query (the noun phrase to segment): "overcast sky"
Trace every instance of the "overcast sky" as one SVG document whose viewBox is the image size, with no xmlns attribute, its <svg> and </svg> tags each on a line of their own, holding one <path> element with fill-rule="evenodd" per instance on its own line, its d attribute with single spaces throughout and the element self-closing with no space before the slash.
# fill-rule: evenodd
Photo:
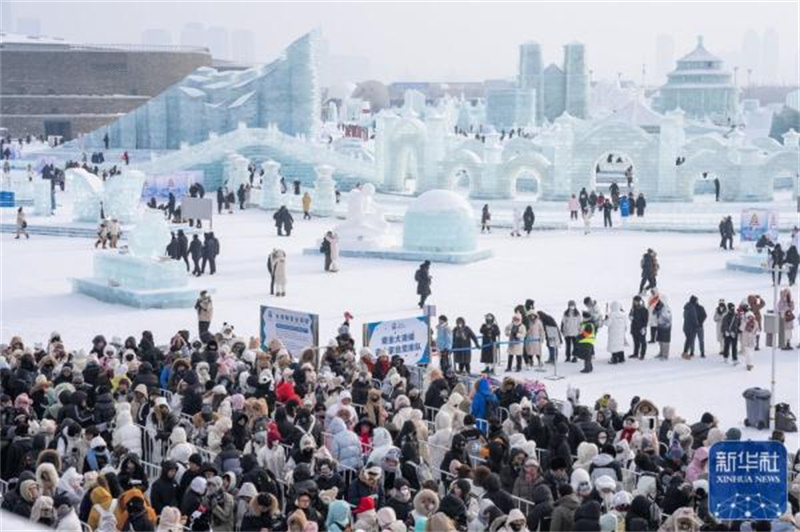
<svg viewBox="0 0 800 532">
<path fill-rule="evenodd" d="M 597 78 L 613 78 L 619 72 L 639 81 L 642 63 L 647 63 L 649 72 L 655 71 L 656 35 L 667 34 L 674 38 L 676 58 L 693 49 L 698 34 L 704 34 L 707 48 L 733 62 L 741 51 L 746 32 L 753 29 L 758 42 L 769 28 L 777 33 L 780 49 L 776 71 L 776 80 L 797 84 L 799 2 L 737 2 L 497 3 L 337 3 L 271 3 L 254 1 L 158 2 L 50 2 L 4 0 L 14 17 L 38 17 L 44 34 L 85 42 L 140 42 L 142 31 L 151 27 L 171 30 L 173 43 L 179 42 L 182 25 L 191 22 L 254 31 L 256 61 L 271 61 L 288 43 L 312 28 L 320 26 L 333 54 L 360 56 L 369 59 L 369 74 L 383 81 L 408 80 L 479 80 L 515 76 L 518 44 L 531 39 L 542 44 L 545 62 L 561 62 L 562 44 L 575 40 L 587 44 L 589 63 Z"/>
</svg>

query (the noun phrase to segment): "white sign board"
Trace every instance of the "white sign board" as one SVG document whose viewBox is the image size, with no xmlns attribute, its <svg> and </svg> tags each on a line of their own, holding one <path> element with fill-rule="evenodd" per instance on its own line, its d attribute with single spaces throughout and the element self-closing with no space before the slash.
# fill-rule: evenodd
<svg viewBox="0 0 800 532">
<path fill-rule="evenodd" d="M 260 315 L 261 344 L 264 349 L 273 338 L 281 340 L 286 348 L 295 358 L 299 358 L 304 349 L 318 346 L 318 315 L 262 305 Z"/>
<path fill-rule="evenodd" d="M 364 344 L 374 352 L 381 348 L 391 357 L 397 355 L 403 358 L 405 364 L 411 366 L 421 363 L 429 363 L 428 340 L 428 319 L 423 316 L 403 319 L 369 323 L 364 325 Z"/>
<path fill-rule="evenodd" d="M 200 198 L 184 197 L 181 201 L 181 215 L 183 219 L 206 220 L 211 220 L 213 213 L 213 203 L 211 198 Z"/>
</svg>

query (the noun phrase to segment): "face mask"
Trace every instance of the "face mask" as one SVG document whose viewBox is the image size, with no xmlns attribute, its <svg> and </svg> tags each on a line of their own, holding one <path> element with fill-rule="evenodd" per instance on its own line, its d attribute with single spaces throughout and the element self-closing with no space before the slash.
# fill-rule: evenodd
<svg viewBox="0 0 800 532">
<path fill-rule="evenodd" d="M 520 522 L 512 522 L 511 524 L 510 522 L 510 527 L 513 531 L 517 532 L 523 529 L 524 523 Z"/>
</svg>

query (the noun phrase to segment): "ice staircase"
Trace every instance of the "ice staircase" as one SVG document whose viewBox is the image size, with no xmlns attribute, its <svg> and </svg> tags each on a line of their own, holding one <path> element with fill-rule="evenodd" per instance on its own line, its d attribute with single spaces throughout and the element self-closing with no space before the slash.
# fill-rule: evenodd
<svg viewBox="0 0 800 532">
<path fill-rule="evenodd" d="M 282 133 L 274 125 L 266 128 L 252 128 L 242 127 L 222 135 L 213 135 L 206 141 L 182 148 L 147 162 L 136 164 L 133 168 L 148 173 L 168 173 L 179 170 L 203 170 L 206 190 L 213 191 L 222 184 L 225 159 L 230 153 L 239 153 L 258 162 L 271 158 L 281 164 L 281 172 L 290 187 L 292 181 L 299 180 L 303 186 L 312 186 L 316 175 L 313 167 L 324 164 L 335 168 L 334 176 L 343 191 L 358 183 L 371 182 L 376 184 L 377 172 L 374 164 L 334 151 L 326 145 L 311 141 L 301 136 L 293 136 Z"/>
</svg>

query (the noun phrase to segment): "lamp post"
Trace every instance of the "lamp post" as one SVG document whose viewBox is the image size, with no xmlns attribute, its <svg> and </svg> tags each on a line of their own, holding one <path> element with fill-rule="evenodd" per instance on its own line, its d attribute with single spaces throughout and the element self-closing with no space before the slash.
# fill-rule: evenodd
<svg viewBox="0 0 800 532">
<path fill-rule="evenodd" d="M 769 414 L 771 427 L 775 430 L 775 417 L 774 406 L 776 403 L 775 393 L 776 383 L 776 359 L 777 345 L 780 340 L 780 333 L 781 321 L 778 310 L 780 281 L 777 277 L 773 283 L 773 302 L 772 315 L 765 317 L 765 324 L 772 320 L 771 326 L 773 337 L 771 344 L 771 365 Z M 776 275 L 781 275 L 784 271 L 783 265 L 770 264 L 769 258 L 765 269 L 771 273 L 773 278 Z"/>
</svg>

